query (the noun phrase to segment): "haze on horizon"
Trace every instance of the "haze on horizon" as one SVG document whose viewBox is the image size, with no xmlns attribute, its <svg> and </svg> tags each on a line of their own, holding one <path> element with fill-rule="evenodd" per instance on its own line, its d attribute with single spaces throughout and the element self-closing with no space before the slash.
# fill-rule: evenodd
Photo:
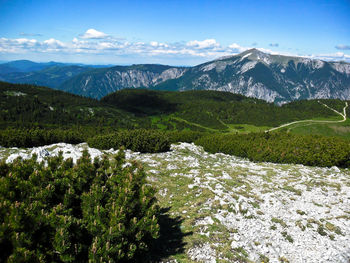
<svg viewBox="0 0 350 263">
<path fill-rule="evenodd" d="M 34 1 L 0 0 L 0 61 L 27 59 L 40 62 L 51 61 L 93 64 L 125 64 L 156 63 L 174 65 L 194 65 L 223 56 L 236 54 L 251 48 L 257 48 L 268 53 L 303 56 L 328 60 L 342 60 L 350 62 L 350 1 L 342 0 L 270 1 L 226 1 L 222 0 L 212 1 L 189 1 L 181 0 L 164 2 L 155 0 L 145 1 L 94 1 L 88 0 L 67 1 L 40 0 Z"/>
</svg>

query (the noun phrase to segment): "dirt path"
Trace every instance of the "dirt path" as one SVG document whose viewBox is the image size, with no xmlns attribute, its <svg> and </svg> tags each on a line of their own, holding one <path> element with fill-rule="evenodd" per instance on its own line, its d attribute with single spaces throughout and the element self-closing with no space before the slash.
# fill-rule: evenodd
<svg viewBox="0 0 350 263">
<path fill-rule="evenodd" d="M 326 121 L 310 120 L 306 120 L 296 121 L 288 123 L 282 125 L 265 131 L 266 132 L 274 131 L 275 130 L 286 127 L 293 124 L 309 122 L 314 123 L 336 123 L 345 122 L 347 118 L 346 113 L 346 108 L 348 107 L 348 103 L 346 102 L 345 101 L 345 106 L 343 109 L 343 113 L 340 112 L 330 107 L 329 106 L 318 101 L 321 104 L 331 110 L 343 117 L 343 120 L 335 121 Z"/>
</svg>

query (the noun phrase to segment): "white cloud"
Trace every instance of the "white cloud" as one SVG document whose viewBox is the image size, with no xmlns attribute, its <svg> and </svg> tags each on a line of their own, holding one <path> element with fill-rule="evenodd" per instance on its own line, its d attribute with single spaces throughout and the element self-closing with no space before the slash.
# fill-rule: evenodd
<svg viewBox="0 0 350 263">
<path fill-rule="evenodd" d="M 14 39 L 0 38 L 0 54 L 33 54 L 40 55 L 40 53 L 50 54 L 54 54 L 63 58 L 66 55 L 72 57 L 78 55 L 82 58 L 88 55 L 91 57 L 98 55 L 99 59 L 105 58 L 106 62 L 113 59 L 133 57 L 135 63 L 147 62 L 152 63 L 156 61 L 182 61 L 182 65 L 188 64 L 187 61 L 195 61 L 199 63 L 215 59 L 226 56 L 237 54 L 251 48 L 242 46 L 236 43 L 233 43 L 227 46 L 222 45 L 214 39 L 206 39 L 202 41 L 194 40 L 186 42 L 162 43 L 157 41 L 143 42 L 131 42 L 110 36 L 99 39 L 95 37 L 102 36 L 101 34 L 94 34 L 89 30 L 85 31 L 95 38 L 87 38 L 76 37 L 69 41 L 65 42 L 52 38 L 42 41 L 34 39 L 20 38 Z M 338 52 L 333 54 L 326 54 L 303 56 L 303 57 L 324 59 L 325 60 L 343 60 L 350 61 L 350 56 L 342 52 Z M 271 54 L 289 55 L 292 56 L 295 54 L 288 54 L 283 52 L 273 51 L 268 49 L 258 48 L 260 51 Z M 106 36 L 106 34 L 99 32 Z"/>
<path fill-rule="evenodd" d="M 231 53 L 239 53 L 244 51 L 250 48 L 244 47 L 243 47 L 237 44 L 238 43 L 233 43 L 228 46 L 228 47 Z"/>
<path fill-rule="evenodd" d="M 43 43 L 49 46 L 50 47 L 64 47 L 65 45 L 64 43 L 60 41 L 53 38 L 51 38 L 49 39 L 44 41 Z"/>
<path fill-rule="evenodd" d="M 326 60 L 344 60 L 350 62 L 350 55 L 346 54 L 342 52 L 338 52 L 334 53 L 326 54 L 321 54 L 309 56 L 312 58 L 316 58 Z"/>
<path fill-rule="evenodd" d="M 88 29 L 84 34 L 80 35 L 80 38 L 85 39 L 100 39 L 107 38 L 108 36 L 108 35 L 102 32 L 98 31 L 94 29 Z"/>
<path fill-rule="evenodd" d="M 24 53 L 28 51 L 29 50 L 33 50 L 40 49 L 40 42 L 34 39 L 21 38 L 15 39 L 0 38 L 0 52 L 5 53 Z"/>
<path fill-rule="evenodd" d="M 220 45 L 215 39 L 205 39 L 207 40 L 200 41 L 196 40 L 190 41 L 186 44 L 187 46 L 199 49 L 217 48 L 221 46 Z"/>
</svg>

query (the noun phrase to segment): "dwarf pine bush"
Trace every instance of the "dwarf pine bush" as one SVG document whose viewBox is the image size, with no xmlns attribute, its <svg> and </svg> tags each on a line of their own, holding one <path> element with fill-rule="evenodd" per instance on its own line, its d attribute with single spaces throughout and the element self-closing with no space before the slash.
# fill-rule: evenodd
<svg viewBox="0 0 350 263">
<path fill-rule="evenodd" d="M 157 220 L 158 209 L 154 195 L 154 189 L 146 183 L 146 176 L 140 164 L 135 162 L 130 165 L 125 166 L 125 159 L 122 151 L 111 161 L 106 158 L 92 161 L 86 150 L 75 166 L 71 159 L 63 160 L 62 156 L 47 158 L 47 165 L 37 162 L 35 155 L 32 159 L 26 160 L 17 159 L 11 164 L 0 163 L 0 262 L 133 262 L 142 261 L 142 257 L 147 250 L 152 240 L 158 237 L 159 227 Z"/>
<path fill-rule="evenodd" d="M 141 129 L 139 130 L 129 130 L 121 131 L 114 133 L 106 135 L 98 135 L 89 139 L 88 142 L 89 146 L 94 148 L 103 149 L 118 148 L 122 146 L 133 151 L 153 153 L 158 152 L 162 152 L 170 150 L 170 143 L 169 138 L 166 133 L 161 131 L 155 130 L 147 130 Z"/>
<path fill-rule="evenodd" d="M 297 135 L 281 132 L 274 133 L 256 133 L 233 135 L 235 134 L 215 134 L 199 138 L 195 143 L 204 147 L 204 150 L 213 153 L 220 152 L 247 158 L 253 161 L 265 161 L 277 163 L 293 163 L 314 166 L 326 166 L 324 167 L 336 166 L 346 168 L 350 168 L 350 145 L 349 141 L 340 138 L 315 135 Z"/>
</svg>

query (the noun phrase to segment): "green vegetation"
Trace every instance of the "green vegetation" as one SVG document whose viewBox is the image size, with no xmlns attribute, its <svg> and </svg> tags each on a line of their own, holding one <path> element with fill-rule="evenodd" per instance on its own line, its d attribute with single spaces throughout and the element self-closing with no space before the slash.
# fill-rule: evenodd
<svg viewBox="0 0 350 263">
<path fill-rule="evenodd" d="M 64 129 L 74 126 L 81 127 L 96 127 L 100 130 L 107 126 L 112 127 L 127 127 L 132 126 L 131 115 L 123 112 L 117 109 L 105 106 L 95 100 L 81 97 L 59 91 L 52 90 L 48 88 L 27 85 L 11 84 L 0 82 L 0 126 L 4 128 L 10 127 L 19 128 L 28 128 L 37 127 L 51 129 L 57 128 Z"/>
<path fill-rule="evenodd" d="M 86 137 L 83 131 L 79 131 L 78 129 L 71 129 L 67 130 L 57 129 L 51 129 L 51 130 L 35 128 L 29 129 L 20 129 L 8 128 L 10 129 L 0 130 L 0 145 L 4 147 L 32 147 L 51 144 L 55 143 L 64 142 L 75 144 L 83 142 Z"/>
<path fill-rule="evenodd" d="M 280 107 L 274 104 L 257 99 L 244 97 L 244 96 L 227 92 L 207 91 L 196 91 L 174 92 L 155 91 L 147 90 L 124 89 L 111 94 L 101 99 L 101 101 L 113 106 L 122 108 L 126 111 L 135 113 L 143 116 L 156 115 L 168 115 L 179 118 L 188 122 L 197 124 L 202 126 L 220 131 L 230 131 L 229 124 L 239 124 L 235 126 L 242 126 L 242 124 L 248 124 L 257 127 L 261 126 L 272 127 L 288 122 L 307 119 L 316 118 L 339 117 L 336 113 L 326 108 L 315 100 L 311 101 L 301 101 L 289 103 Z M 344 103 L 339 100 L 332 100 L 333 104 L 339 107 L 344 107 Z M 170 119 L 165 119 L 165 126 Z M 162 124 L 162 119 L 158 120 Z"/>
<path fill-rule="evenodd" d="M 291 243 L 295 242 L 294 241 L 292 237 L 285 231 L 284 231 L 281 233 L 284 238 Z"/>
<path fill-rule="evenodd" d="M 335 123 L 307 123 L 296 125 L 292 125 L 285 128 L 283 129 L 291 133 L 304 135 L 305 134 L 315 134 L 325 136 L 331 136 L 340 137 L 346 139 L 350 139 L 350 120 L 346 120 L 345 122 Z"/>
<path fill-rule="evenodd" d="M 157 222 L 158 208 L 154 194 L 154 189 L 146 183 L 146 175 L 141 166 L 135 162 L 129 166 L 125 166 L 124 155 L 121 150 L 111 163 L 107 158 L 100 160 L 94 159 L 93 164 L 86 150 L 75 166 L 70 159 L 64 161 L 62 156 L 54 157 L 47 160 L 47 167 L 43 163 L 36 163 L 36 156 L 29 160 L 18 159 L 11 164 L 0 163 L 0 232 L 1 262 L 132 262 L 145 262 L 145 253 L 159 234 L 159 226 Z"/>
<path fill-rule="evenodd" d="M 195 143 L 203 146 L 206 151 L 213 153 L 220 152 L 248 158 L 253 161 L 265 161 L 277 163 L 296 163 L 314 166 L 327 166 L 350 167 L 350 142 L 339 138 L 331 137 L 314 136 L 306 135 L 295 135 L 282 132 L 274 133 L 257 133 L 234 135 L 217 134 L 200 138 Z M 288 188 L 286 190 L 298 193 L 298 191 L 293 189 Z"/>
<path fill-rule="evenodd" d="M 87 140 L 90 145 L 101 149 L 117 148 L 122 145 L 133 150 L 144 152 L 148 151 L 152 152 L 167 151 L 170 143 L 181 141 L 198 143 L 211 152 L 221 152 L 249 158 L 254 161 L 265 161 L 285 163 L 299 163 L 309 165 L 349 167 L 349 142 L 334 137 L 350 138 L 350 121 L 336 123 L 288 126 L 281 130 L 264 134 L 267 129 L 289 122 L 308 119 L 319 119 L 334 120 L 339 119 L 339 115 L 320 103 L 327 104 L 340 112 L 344 107 L 344 102 L 338 100 L 298 101 L 279 106 L 264 101 L 226 92 L 204 91 L 169 92 L 138 89 L 129 89 L 118 91 L 103 98 L 99 101 L 41 87 L 26 85 L 18 85 L 0 82 L 0 146 L 30 147 L 58 142 L 79 143 Z"/>
<path fill-rule="evenodd" d="M 105 135 L 100 135 L 90 138 L 88 141 L 89 146 L 94 148 L 103 149 L 118 148 L 123 146 L 134 151 L 141 152 L 162 152 L 170 150 L 170 144 L 168 136 L 164 132 L 153 130 L 132 130 L 130 131 L 121 131 L 117 133 Z"/>
</svg>

